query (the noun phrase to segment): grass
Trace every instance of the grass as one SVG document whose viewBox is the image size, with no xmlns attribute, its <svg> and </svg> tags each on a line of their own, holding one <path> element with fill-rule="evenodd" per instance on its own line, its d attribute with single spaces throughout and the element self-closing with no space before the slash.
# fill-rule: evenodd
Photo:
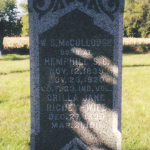
<svg viewBox="0 0 150 150">
<path fill-rule="evenodd" d="M 14 55 L 8 54 L 10 55 L 5 55 L 2 57 L 2 61 L 0 63 L 1 68 L 0 69 L 0 74 L 2 75 L 6 75 L 10 73 L 29 72 L 29 55 L 22 55 L 12 54 Z"/>
<path fill-rule="evenodd" d="M 30 95 L 29 84 L 30 80 L 29 75 L 29 56 L 25 56 L 7 55 L 9 56 L 4 56 L 2 57 L 2 61 L 0 61 L 0 67 L 1 65 L 0 72 L 1 72 L 0 79 L 0 150 L 29 150 L 30 148 L 29 143 L 30 145 L 30 137 L 29 139 L 30 131 Z M 15 60 L 14 61 L 14 57 L 20 58 L 21 59 Z"/>
<path fill-rule="evenodd" d="M 3 55 L 2 59 L 3 61 L 7 61 L 11 60 L 9 61 L 14 60 L 12 61 L 17 60 L 22 60 L 29 59 L 29 55 L 22 55 L 12 54 L 14 55 L 9 54 L 7 55 Z"/>
<path fill-rule="evenodd" d="M 143 67 L 150 66 L 150 53 L 146 53 L 148 54 L 124 54 L 123 57 L 123 67 L 140 67 L 145 66 Z"/>
<path fill-rule="evenodd" d="M 0 150 L 30 150 L 30 99 L 29 84 L 30 80 L 29 75 L 29 55 L 5 55 L 0 62 L 0 110 Z M 150 150 L 150 116 L 149 114 L 150 110 L 150 73 L 150 53 L 145 54 L 123 54 L 123 70 L 122 93 L 122 136 L 123 140 L 122 149 L 125 150 Z"/>
<path fill-rule="evenodd" d="M 131 55 L 124 55 L 123 60 L 123 72 L 122 93 L 122 126 L 123 146 L 123 150 L 149 150 L 150 148 L 150 144 L 149 146 L 150 140 L 150 118 L 149 114 L 150 110 L 150 61 L 150 54 L 137 54 Z"/>
</svg>

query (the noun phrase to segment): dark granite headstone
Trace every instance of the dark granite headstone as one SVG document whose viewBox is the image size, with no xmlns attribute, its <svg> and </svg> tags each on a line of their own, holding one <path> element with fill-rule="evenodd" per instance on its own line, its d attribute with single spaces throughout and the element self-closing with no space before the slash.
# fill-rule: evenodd
<svg viewBox="0 0 150 150">
<path fill-rule="evenodd" d="M 107 150 L 116 149 L 121 150 L 121 92 L 122 38 L 122 22 L 123 8 L 124 4 L 123 0 L 42 0 L 29 0 L 30 30 L 30 45 L 31 79 L 31 150 L 98 150 L 102 149 Z"/>
</svg>

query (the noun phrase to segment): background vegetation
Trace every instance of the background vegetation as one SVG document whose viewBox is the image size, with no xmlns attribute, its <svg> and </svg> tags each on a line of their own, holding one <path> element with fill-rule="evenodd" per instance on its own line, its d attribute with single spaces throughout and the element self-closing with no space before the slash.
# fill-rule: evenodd
<svg viewBox="0 0 150 150">
<path fill-rule="evenodd" d="M 124 24 L 123 29 L 124 37 L 140 37 L 144 38 L 146 37 L 150 37 L 150 0 L 125 0 L 124 20 Z M 17 11 L 15 3 L 16 0 L 1 0 L 0 3 L 0 22 L 1 30 L 3 25 L 3 24 L 7 25 L 3 31 L 5 36 L 10 36 L 14 35 L 27 36 L 29 35 L 29 29 L 28 16 L 28 12 L 27 5 L 25 4 L 21 4 L 21 5 L 24 9 L 24 14 L 21 18 L 17 18 Z M 8 26 L 13 26 L 10 28 L 11 27 L 8 28 Z M 9 30 L 7 29 L 11 29 L 11 31 Z"/>
<path fill-rule="evenodd" d="M 124 32 L 124 37 L 141 37 L 143 38 L 150 37 L 150 0 L 125 0 L 124 20 L 124 24 L 123 28 Z M 25 5 L 23 6 L 26 13 L 23 17 L 22 15 L 22 26 L 23 24 L 22 31 L 22 35 L 26 35 L 27 36 L 29 32 L 28 18 L 28 14 L 27 5 Z"/>
<path fill-rule="evenodd" d="M 150 37 L 150 1 L 148 0 L 125 0 L 124 20 L 124 37 L 140 37 L 144 38 L 146 37 Z"/>
<path fill-rule="evenodd" d="M 0 3 L 0 36 L 19 36 L 21 32 L 22 24 L 20 22 L 20 18 L 17 17 L 18 11 L 17 13 L 17 8 L 15 4 L 16 0 L 1 0 Z"/>
<path fill-rule="evenodd" d="M 22 25 L 20 21 L 20 18 L 17 18 L 17 8 L 15 4 L 16 1 L 14 0 L 0 0 L 0 52 L 3 51 L 3 40 L 5 36 L 19 36 L 21 32 Z"/>
<path fill-rule="evenodd" d="M 21 19 L 22 26 L 22 30 L 21 35 L 24 36 L 28 36 L 29 34 L 29 21 L 28 10 L 28 6 L 25 4 L 21 4 L 21 5 L 24 9 L 24 14 Z"/>
</svg>

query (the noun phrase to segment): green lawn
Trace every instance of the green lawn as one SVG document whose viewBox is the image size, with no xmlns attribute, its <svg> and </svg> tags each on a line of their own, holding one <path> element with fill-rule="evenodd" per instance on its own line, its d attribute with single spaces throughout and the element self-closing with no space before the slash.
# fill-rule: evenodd
<svg viewBox="0 0 150 150">
<path fill-rule="evenodd" d="M 29 55 L 7 55 L 2 57 L 2 60 L 0 60 L 0 150 L 30 150 L 30 91 L 29 86 L 30 82 L 29 71 Z M 123 62 L 122 101 L 122 131 L 123 145 L 122 143 L 123 150 L 150 150 L 150 114 L 149 116 L 150 108 L 150 54 L 127 54 L 123 56 Z"/>
<path fill-rule="evenodd" d="M 29 56 L 9 55 L 1 57 L 4 60 L 0 60 L 0 150 L 28 150 L 30 149 L 29 145 L 30 145 L 30 95 L 30 90 L 29 85 L 30 81 L 29 74 Z"/>
<path fill-rule="evenodd" d="M 150 114 L 149 116 L 150 110 L 150 53 L 148 54 L 124 55 L 123 58 L 123 72 L 122 93 L 122 128 L 123 146 L 123 150 L 150 150 Z"/>
</svg>

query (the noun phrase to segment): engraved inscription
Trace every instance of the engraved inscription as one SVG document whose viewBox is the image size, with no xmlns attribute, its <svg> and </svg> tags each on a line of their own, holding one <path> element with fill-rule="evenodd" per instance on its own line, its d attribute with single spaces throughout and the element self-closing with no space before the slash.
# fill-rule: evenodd
<svg viewBox="0 0 150 150">
<path fill-rule="evenodd" d="M 74 104 L 79 102 L 81 93 L 85 93 L 84 96 L 84 101 L 93 101 L 104 104 L 110 101 L 107 96 L 111 92 L 112 94 L 112 86 L 105 83 L 105 79 L 104 79 L 103 75 L 106 71 L 105 67 L 111 71 L 111 66 L 110 62 L 107 57 L 101 56 L 93 58 L 94 53 L 92 54 L 90 50 L 79 48 L 74 48 L 78 46 L 81 47 L 88 47 L 89 49 L 92 47 L 112 47 L 112 38 L 108 39 L 73 39 L 69 40 L 63 39 L 40 39 L 40 44 L 42 49 L 45 49 L 50 52 L 52 48 L 54 53 L 58 53 L 57 54 L 56 58 L 54 54 L 47 56 L 43 59 L 43 63 L 47 70 L 48 77 L 46 83 L 49 84 L 41 86 L 41 92 L 47 93 L 46 99 L 47 101 L 46 108 L 45 106 L 47 112 L 50 112 L 47 119 L 51 122 L 51 128 L 59 129 L 60 128 L 85 128 L 85 126 L 82 122 L 82 117 L 78 114 L 72 114 L 72 107 L 76 111 L 80 109 L 80 105 Z M 104 111 L 98 113 L 99 106 L 93 106 L 88 104 L 83 108 L 87 111 L 95 111 L 96 113 L 88 115 L 84 114 L 83 118 L 87 120 L 91 118 L 98 121 L 105 118 Z M 92 123 L 85 125 L 91 127 L 100 128 L 100 124 L 96 123 Z M 81 121 L 80 123 L 72 125 L 70 122 L 72 120 L 76 120 Z M 68 100 L 72 100 L 73 104 L 67 104 Z M 93 61 L 88 62 L 88 59 L 92 59 Z M 70 47 L 73 47 L 70 51 Z M 102 67 L 96 67 L 100 65 Z"/>
<path fill-rule="evenodd" d="M 39 36 L 40 50 L 40 83 L 41 119 L 49 121 L 47 128 L 56 129 L 65 129 L 88 128 L 101 128 L 101 121 L 106 119 L 106 108 L 112 109 L 112 100 L 113 84 L 114 80 L 112 68 L 113 37 L 105 31 L 100 29 L 94 25 L 93 29 L 95 29 L 88 33 L 89 29 L 84 30 L 77 27 L 77 23 L 72 23 L 76 26 L 76 30 L 72 29 L 72 25 L 70 27 L 65 23 L 67 19 L 63 22 L 61 18 L 61 25 L 58 24 L 54 29 L 51 29 L 43 33 Z M 92 20 L 87 22 L 91 27 L 93 23 Z M 61 31 L 62 26 L 68 26 L 68 27 Z M 90 2 L 94 7 L 98 3 Z M 82 17 L 88 18 L 85 14 L 80 14 L 84 16 Z M 81 13 L 77 10 L 72 14 L 77 13 Z M 93 119 L 92 123 L 87 121 Z M 45 124 L 41 124 L 45 129 Z M 77 34 L 73 35 L 72 31 Z M 69 3 L 65 3 L 65 7 Z M 67 36 L 63 36 L 65 32 Z M 59 31 L 56 33 L 52 31 Z"/>
<path fill-rule="evenodd" d="M 71 40 L 61 39 L 41 39 L 40 41 L 40 45 L 42 46 L 46 46 L 47 40 L 49 41 L 48 42 L 49 46 L 56 47 L 64 47 L 69 46 L 76 47 L 80 46 L 93 47 L 98 47 L 105 46 L 103 47 L 112 46 L 112 39 L 69 39 Z M 78 53 L 81 51 L 76 49 L 72 51 L 72 54 L 77 53 Z M 68 54 L 67 53 L 63 53 L 63 49 L 62 51 L 62 55 L 64 54 Z M 84 53 L 87 53 L 87 51 L 84 51 Z"/>
</svg>

